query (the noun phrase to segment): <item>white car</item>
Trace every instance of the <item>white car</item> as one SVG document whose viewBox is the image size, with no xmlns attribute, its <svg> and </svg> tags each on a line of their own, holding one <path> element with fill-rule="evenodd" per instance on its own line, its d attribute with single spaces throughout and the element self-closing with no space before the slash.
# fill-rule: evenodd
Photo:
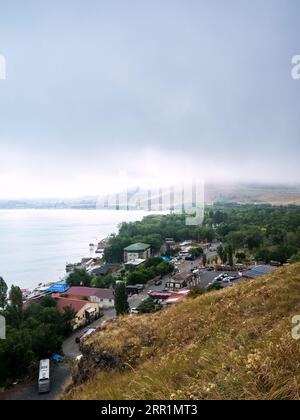
<svg viewBox="0 0 300 420">
<path fill-rule="evenodd" d="M 139 310 L 136 308 L 132 308 L 130 312 L 132 314 L 139 314 Z"/>
<path fill-rule="evenodd" d="M 223 274 L 225 273 L 221 274 L 213 279 L 215 280 L 213 281 L 223 281 L 224 278 L 227 277 L 227 274 Z"/>
</svg>

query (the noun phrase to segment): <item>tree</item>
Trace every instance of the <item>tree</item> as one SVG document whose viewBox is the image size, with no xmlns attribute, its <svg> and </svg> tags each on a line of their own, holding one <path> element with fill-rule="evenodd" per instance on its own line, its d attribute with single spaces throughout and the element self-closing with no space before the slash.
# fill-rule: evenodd
<svg viewBox="0 0 300 420">
<path fill-rule="evenodd" d="M 145 263 L 144 262 L 144 267 L 147 268 L 148 268 L 159 265 L 164 260 L 160 257 L 152 257 L 148 259 L 147 259 Z"/>
<path fill-rule="evenodd" d="M 70 306 L 69 306 L 65 308 L 64 307 L 64 311 L 62 315 L 63 325 L 63 335 L 66 336 L 72 332 L 73 320 L 74 320 L 76 315 L 76 311 Z"/>
<path fill-rule="evenodd" d="M 56 308 L 57 306 L 56 300 L 50 296 L 46 296 L 40 301 L 40 305 L 43 307 L 52 308 Z"/>
<path fill-rule="evenodd" d="M 271 260 L 272 259 L 270 250 L 266 248 L 262 248 L 256 253 L 255 257 L 256 261 L 262 261 L 266 263 L 269 263 Z"/>
<path fill-rule="evenodd" d="M 93 278 L 92 282 L 92 286 L 98 288 L 107 288 L 114 287 L 115 285 L 115 278 L 111 275 L 110 274 L 106 276 L 98 276 Z"/>
<path fill-rule="evenodd" d="M 31 348 L 31 338 L 30 331 L 24 329 L 8 328 L 6 340 L 0 341 L 0 384 L 4 384 L 8 379 L 11 380 L 18 378 L 25 374 L 29 366 L 34 359 L 34 354 Z"/>
<path fill-rule="evenodd" d="M 241 248 L 243 248 L 246 242 L 246 238 L 244 233 L 241 231 L 233 231 L 235 232 L 230 232 L 226 237 L 226 242 L 230 244 L 234 250 L 238 250 Z"/>
<path fill-rule="evenodd" d="M 6 340 L 0 340 L 0 385 L 5 384 L 6 381 L 13 381 L 21 378 L 28 370 L 32 363 L 36 363 L 39 359 L 51 357 L 55 353 L 61 351 L 63 337 L 70 333 L 72 329 L 72 322 L 75 316 L 74 311 L 69 308 L 62 314 L 58 311 L 55 300 L 48 296 L 43 299 L 38 303 L 30 305 L 20 313 L 20 306 L 21 298 L 19 289 L 14 286 L 10 292 L 11 304 L 6 306 L 4 314 L 6 319 L 7 329 Z"/>
<path fill-rule="evenodd" d="M 200 247 L 196 248 L 192 248 L 190 251 L 191 256 L 195 258 L 199 258 L 202 254 L 203 256 L 203 252 L 204 252 L 202 248 Z"/>
<path fill-rule="evenodd" d="M 226 217 L 224 213 L 219 210 L 218 210 L 214 213 L 213 214 L 212 219 L 214 224 L 218 225 L 226 220 Z"/>
<path fill-rule="evenodd" d="M 22 312 L 23 302 L 23 296 L 21 291 L 19 287 L 17 286 L 12 285 L 9 295 L 10 305 L 14 308 L 20 313 Z"/>
<path fill-rule="evenodd" d="M 263 241 L 263 236 L 261 232 L 257 229 L 251 229 L 253 230 L 249 231 L 246 237 L 246 242 L 250 250 L 252 250 L 262 245 Z"/>
<path fill-rule="evenodd" d="M 149 235 L 143 238 L 143 242 L 144 242 L 151 245 L 153 252 L 159 252 L 163 243 L 163 241 L 160 234 L 152 234 L 154 235 Z"/>
<path fill-rule="evenodd" d="M 296 253 L 298 254 L 293 255 L 291 259 L 291 263 L 296 263 L 300 262 L 300 252 Z"/>
<path fill-rule="evenodd" d="M 157 307 L 154 302 L 151 298 L 148 298 L 139 305 L 138 308 L 139 313 L 143 314 L 148 313 L 152 313 L 156 311 L 157 309 Z"/>
<path fill-rule="evenodd" d="M 147 274 L 146 276 L 147 271 L 145 270 L 136 270 L 128 275 L 127 280 L 127 284 L 130 285 L 143 284 L 147 283 L 148 279 Z"/>
<path fill-rule="evenodd" d="M 188 297 L 189 297 L 193 299 L 194 299 L 205 294 L 205 289 L 201 288 L 194 288 L 189 292 Z"/>
<path fill-rule="evenodd" d="M 108 246 L 105 250 L 104 253 L 104 258 L 106 262 L 111 263 L 119 263 L 123 261 L 124 255 L 124 248 L 125 248 L 131 244 L 134 243 L 131 237 L 127 234 L 122 234 L 122 229 L 124 230 L 121 225 L 120 231 L 118 236 L 114 235 L 110 238 Z"/>
<path fill-rule="evenodd" d="M 212 228 L 208 227 L 202 227 L 200 233 L 200 238 L 209 242 L 211 242 L 215 239 L 216 235 L 214 230 Z"/>
<path fill-rule="evenodd" d="M 172 272 L 174 269 L 173 265 L 168 263 L 162 262 L 160 264 L 155 267 L 155 270 L 158 275 L 164 276 Z"/>
<path fill-rule="evenodd" d="M 0 277 L 0 308 L 4 308 L 6 304 L 7 294 L 8 289 L 7 285 L 2 277 Z"/>
<path fill-rule="evenodd" d="M 234 263 L 233 258 L 233 250 L 231 245 L 230 244 L 227 248 L 227 253 L 229 266 L 232 267 L 233 267 Z"/>
<path fill-rule="evenodd" d="M 217 283 L 213 283 L 215 284 L 210 284 L 212 285 L 208 286 L 207 291 L 210 292 L 214 291 L 218 291 L 222 289 L 223 289 L 222 285 Z"/>
<path fill-rule="evenodd" d="M 237 262 L 240 263 L 244 263 L 246 261 L 247 257 L 245 253 L 243 252 L 239 252 L 237 253 L 236 254 Z"/>
<path fill-rule="evenodd" d="M 219 246 L 221 247 L 218 247 L 217 251 L 218 255 L 221 260 L 222 263 L 225 264 L 227 260 L 227 251 L 223 246 Z"/>
<path fill-rule="evenodd" d="M 32 349 L 37 358 L 38 359 L 42 359 L 47 358 L 56 353 L 61 351 L 63 340 L 62 336 L 58 335 L 57 333 L 53 333 L 53 326 L 50 324 L 39 324 L 39 326 L 32 331 Z"/>
<path fill-rule="evenodd" d="M 121 281 L 117 283 L 115 290 L 115 308 L 117 316 L 124 315 L 129 313 L 129 308 L 128 297 L 126 289 L 126 283 Z"/>
<path fill-rule="evenodd" d="M 66 281 L 69 286 L 79 286 L 90 287 L 91 284 L 93 279 L 93 276 L 84 270 L 82 269 L 75 269 L 68 277 Z"/>
</svg>

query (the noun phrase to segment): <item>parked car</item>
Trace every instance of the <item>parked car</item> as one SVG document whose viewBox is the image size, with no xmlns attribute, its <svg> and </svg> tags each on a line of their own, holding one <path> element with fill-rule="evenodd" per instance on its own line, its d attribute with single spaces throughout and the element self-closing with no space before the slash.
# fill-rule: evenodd
<svg viewBox="0 0 300 420">
<path fill-rule="evenodd" d="M 89 329 L 84 331 L 81 335 L 76 337 L 75 342 L 78 344 L 80 344 L 81 341 L 87 337 L 95 332 L 96 332 L 96 328 L 91 328 Z"/>
<path fill-rule="evenodd" d="M 139 310 L 137 308 L 133 308 L 130 310 L 130 314 L 139 314 Z"/>
<path fill-rule="evenodd" d="M 99 313 L 99 318 L 103 318 L 105 315 L 103 311 Z"/>
<path fill-rule="evenodd" d="M 226 277 L 224 273 L 221 274 L 214 278 L 215 283 L 216 282 L 220 282 L 224 280 L 223 279 Z"/>
<path fill-rule="evenodd" d="M 162 285 L 162 280 L 156 280 L 154 284 L 156 285 L 154 286 L 158 286 Z"/>
</svg>

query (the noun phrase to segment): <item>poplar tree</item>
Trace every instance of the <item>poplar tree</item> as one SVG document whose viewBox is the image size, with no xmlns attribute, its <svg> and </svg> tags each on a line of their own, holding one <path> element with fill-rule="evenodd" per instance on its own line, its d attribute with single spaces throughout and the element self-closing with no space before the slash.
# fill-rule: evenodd
<svg viewBox="0 0 300 420">
<path fill-rule="evenodd" d="M 129 307 L 127 291 L 126 290 L 126 286 L 125 282 L 118 282 L 115 289 L 115 307 L 117 316 L 124 315 L 129 313 Z"/>
<path fill-rule="evenodd" d="M 7 293 L 8 289 L 7 285 L 2 277 L 0 277 L 0 308 L 4 308 L 6 304 L 7 297 Z"/>
</svg>

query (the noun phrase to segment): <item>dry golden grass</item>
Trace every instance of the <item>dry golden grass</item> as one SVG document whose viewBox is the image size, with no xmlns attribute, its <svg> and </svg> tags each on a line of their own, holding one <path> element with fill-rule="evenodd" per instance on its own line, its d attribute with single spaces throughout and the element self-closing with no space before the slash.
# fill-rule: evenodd
<svg viewBox="0 0 300 420">
<path fill-rule="evenodd" d="M 88 339 L 84 348 L 85 358 L 78 369 L 75 378 L 87 379 L 82 385 L 74 386 L 64 395 L 64 399 L 98 399 L 102 400 L 121 399 L 298 399 L 300 391 L 300 341 L 293 340 L 291 334 L 293 316 L 300 313 L 300 264 L 281 269 L 268 276 L 241 284 L 229 289 L 201 296 L 196 299 L 183 302 L 162 313 L 137 317 L 126 317 L 109 326 L 106 330 Z M 99 356 L 104 351 L 108 351 L 120 361 L 119 369 L 104 370 L 96 367 Z"/>
</svg>

